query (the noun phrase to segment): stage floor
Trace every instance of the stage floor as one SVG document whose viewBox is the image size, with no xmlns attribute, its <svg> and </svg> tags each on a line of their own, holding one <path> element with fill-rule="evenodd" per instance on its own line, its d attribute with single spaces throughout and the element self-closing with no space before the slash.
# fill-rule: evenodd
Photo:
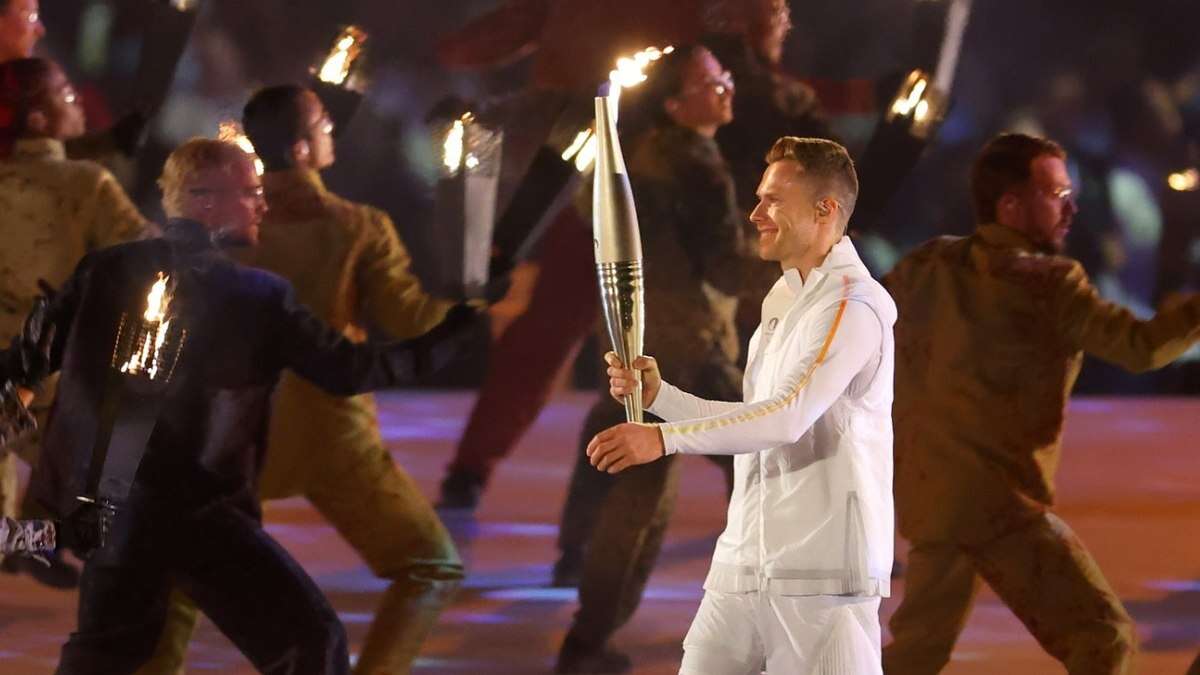
<svg viewBox="0 0 1200 675">
<path fill-rule="evenodd" d="M 1137 621 L 1142 648 L 1138 672 L 1152 674 L 1183 673 L 1200 646 L 1200 466 L 1197 455 L 1200 400 L 1087 399 L 1072 404 L 1060 477 L 1060 513 L 1082 536 Z M 547 588 L 559 514 L 581 419 L 594 395 L 571 393 L 558 396 L 511 458 L 501 467 L 474 520 L 448 519 L 470 571 L 465 587 L 426 645 L 418 673 L 547 673 L 574 608 L 574 592 Z M 706 461 L 688 460 L 681 485 L 680 500 L 659 565 L 637 615 L 615 640 L 634 657 L 636 674 L 676 673 L 682 637 L 698 604 L 713 542 L 723 523 L 724 505 L 720 475 Z M 347 626 L 354 646 L 361 643 L 383 586 L 302 499 L 274 503 L 266 509 L 267 528 L 291 550 L 326 591 Z M 41 589 L 25 577 L 0 576 L 0 674 L 39 675 L 52 672 L 58 647 L 73 626 L 75 594 Z M 464 393 L 393 393 L 381 397 L 384 432 L 399 463 L 415 476 L 432 499 L 473 397 Z M 965 675 L 1062 672 L 995 597 L 984 591 L 946 673 Z M 188 672 L 253 673 L 222 635 L 205 622 L 189 652 Z M 903 593 L 903 581 L 882 608 L 885 620 Z"/>
</svg>

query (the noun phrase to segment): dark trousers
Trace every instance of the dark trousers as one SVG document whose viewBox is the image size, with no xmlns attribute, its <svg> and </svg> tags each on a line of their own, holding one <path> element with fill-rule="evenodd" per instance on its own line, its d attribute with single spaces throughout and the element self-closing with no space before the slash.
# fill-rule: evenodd
<svg viewBox="0 0 1200 675">
<path fill-rule="evenodd" d="M 533 423 L 551 395 L 558 375 L 595 325 L 599 304 L 590 230 L 573 208 L 566 208 L 549 227 L 540 245 L 537 260 L 539 270 L 528 310 L 514 321 L 491 347 L 484 380 L 449 470 L 469 473 L 487 481 L 497 464 L 508 455 L 517 442 Z"/>
<path fill-rule="evenodd" d="M 152 656 L 166 618 L 167 600 L 172 584 L 178 585 L 261 672 L 271 675 L 320 675 L 349 673 L 347 638 L 336 614 L 309 576 L 245 509 L 223 500 L 192 510 L 181 510 L 149 498 L 134 496 L 118 517 L 112 542 L 86 562 L 81 581 L 77 628 L 63 648 L 57 674 L 121 675 L 133 672 Z"/>
<path fill-rule="evenodd" d="M 564 555 L 584 555 L 579 591 L 579 608 L 568 638 L 574 646 L 585 649 L 600 649 L 615 632 L 629 620 L 639 604 L 646 584 L 656 562 L 676 499 L 680 457 L 674 455 L 612 475 L 600 472 L 591 466 L 584 452 L 588 442 L 598 432 L 625 421 L 624 409 L 606 396 L 592 407 L 586 419 L 560 527 L 559 546 Z M 726 486 L 732 486 L 732 456 L 708 457 L 725 472 Z M 648 414 L 646 422 L 658 421 Z"/>
</svg>

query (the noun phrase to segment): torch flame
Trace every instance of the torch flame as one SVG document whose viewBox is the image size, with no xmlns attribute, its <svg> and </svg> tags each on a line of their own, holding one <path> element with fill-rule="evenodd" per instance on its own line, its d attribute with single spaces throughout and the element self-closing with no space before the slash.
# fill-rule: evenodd
<svg viewBox="0 0 1200 675">
<path fill-rule="evenodd" d="M 608 98 L 611 112 L 615 119 L 621 90 L 636 87 L 647 79 L 646 71 L 651 64 L 674 51 L 673 45 L 662 48 L 651 46 L 628 56 L 620 56 L 616 62 L 616 68 L 610 72 L 609 78 L 610 86 Z M 595 159 L 597 150 L 597 141 L 593 128 L 581 130 L 562 154 L 562 159 L 567 162 L 573 160 L 578 173 L 586 173 L 591 167 Z"/>
<path fill-rule="evenodd" d="M 1200 170 L 1194 167 L 1186 170 L 1173 173 L 1169 175 L 1167 180 L 1170 188 L 1175 191 L 1184 192 L 1194 191 L 1200 188 Z"/>
<path fill-rule="evenodd" d="M 609 94 L 614 95 L 622 88 L 631 88 L 647 80 L 646 70 L 650 64 L 662 58 L 663 55 L 673 52 L 675 47 L 671 46 L 661 49 L 653 45 L 630 56 L 622 56 L 617 59 L 615 69 L 610 72 L 609 79 L 612 86 Z"/>
<path fill-rule="evenodd" d="M 335 41 L 333 46 L 318 72 L 318 79 L 323 82 L 339 86 L 345 83 L 355 62 L 362 53 L 367 34 L 361 29 L 352 25 L 344 28 Z"/>
<path fill-rule="evenodd" d="M 562 160 L 567 161 L 573 161 L 578 173 L 585 173 L 589 170 L 595 159 L 597 140 L 592 128 L 581 130 L 562 154 Z"/>
<path fill-rule="evenodd" d="M 170 297 L 166 295 L 166 290 L 169 277 L 159 271 L 157 280 L 152 286 L 147 296 L 147 301 L 146 310 L 143 316 L 147 322 L 161 322 L 165 317 L 170 301 Z"/>
<path fill-rule="evenodd" d="M 919 118 L 923 118 L 928 112 L 928 103 L 922 98 L 928 86 L 928 80 L 922 76 L 917 78 L 906 96 L 900 96 L 893 102 L 892 112 L 898 115 L 903 116 L 913 113 Z"/>
<path fill-rule="evenodd" d="M 226 120 L 219 123 L 218 128 L 218 140 L 235 144 L 253 158 L 256 172 L 260 177 L 264 174 L 265 166 L 258 156 L 252 143 L 243 131 L 239 123 L 232 120 Z"/>
<path fill-rule="evenodd" d="M 449 128 L 443 143 L 443 164 L 450 173 L 456 173 L 463 164 L 464 157 L 466 125 L 473 122 L 475 116 L 471 113 L 467 112 L 453 122 Z M 468 165 L 474 157 L 467 156 Z M 478 160 L 473 161 L 477 164 Z"/>
<path fill-rule="evenodd" d="M 170 277 L 159 271 L 157 279 L 146 296 L 146 309 L 143 315 L 145 332 L 140 335 L 139 344 L 135 344 L 135 351 L 120 368 L 120 373 L 137 374 L 144 372 L 151 379 L 155 379 L 159 371 L 162 349 L 167 337 L 170 321 L 166 316 L 172 297 L 166 292 Z"/>
</svg>

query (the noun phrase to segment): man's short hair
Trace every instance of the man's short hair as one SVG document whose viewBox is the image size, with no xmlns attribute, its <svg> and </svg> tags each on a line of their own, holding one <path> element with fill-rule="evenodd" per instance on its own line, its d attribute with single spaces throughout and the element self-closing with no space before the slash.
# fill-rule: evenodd
<svg viewBox="0 0 1200 675">
<path fill-rule="evenodd" d="M 845 147 L 833 141 L 825 139 L 786 136 L 778 139 L 765 157 L 768 165 L 781 161 L 790 160 L 798 163 L 802 172 L 816 181 L 818 189 L 835 197 L 840 204 L 847 222 L 853 211 L 858 197 L 859 185 L 854 163 Z"/>
<path fill-rule="evenodd" d="M 1066 160 L 1067 154 L 1061 146 L 1049 139 L 1018 133 L 1005 133 L 992 138 L 978 154 L 971 169 L 970 178 L 970 189 L 976 218 L 978 223 L 991 223 L 997 221 L 996 205 L 1003 195 L 1026 182 L 1031 177 L 1031 163 L 1040 156 L 1051 156 Z"/>
<path fill-rule="evenodd" d="M 173 151 L 167 159 L 158 183 L 163 195 L 163 206 L 168 215 L 176 215 L 182 212 L 186 196 L 186 185 L 195 174 L 201 171 L 227 169 L 239 161 L 249 161 L 248 154 L 240 146 L 227 141 L 199 137 L 188 140 Z"/>
<path fill-rule="evenodd" d="M 254 93 L 243 109 L 242 125 L 245 133 L 254 147 L 257 154 L 268 170 L 279 170 L 289 168 L 293 165 L 291 150 L 295 143 L 304 137 L 305 123 L 302 112 L 301 102 L 307 90 L 303 87 L 289 84 L 265 87 Z"/>
</svg>

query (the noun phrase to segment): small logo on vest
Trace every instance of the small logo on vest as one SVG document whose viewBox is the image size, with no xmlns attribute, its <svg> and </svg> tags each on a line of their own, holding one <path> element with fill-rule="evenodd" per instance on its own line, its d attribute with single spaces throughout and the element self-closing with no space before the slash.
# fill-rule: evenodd
<svg viewBox="0 0 1200 675">
<path fill-rule="evenodd" d="M 772 317 L 767 323 L 765 330 L 767 334 L 772 334 L 776 328 L 779 321 L 778 317 Z"/>
</svg>

